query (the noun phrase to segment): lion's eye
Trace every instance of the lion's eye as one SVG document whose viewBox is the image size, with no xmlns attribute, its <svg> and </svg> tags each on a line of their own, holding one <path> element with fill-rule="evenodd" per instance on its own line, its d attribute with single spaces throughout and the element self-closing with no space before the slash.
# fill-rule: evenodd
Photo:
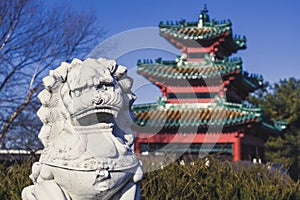
<svg viewBox="0 0 300 200">
<path fill-rule="evenodd" d="M 101 90 L 105 89 L 105 86 L 101 84 L 95 86 L 96 90 Z"/>
<path fill-rule="evenodd" d="M 106 90 L 108 86 L 109 87 L 114 87 L 114 84 L 109 82 L 101 82 L 101 83 L 95 86 L 96 90 Z"/>
</svg>

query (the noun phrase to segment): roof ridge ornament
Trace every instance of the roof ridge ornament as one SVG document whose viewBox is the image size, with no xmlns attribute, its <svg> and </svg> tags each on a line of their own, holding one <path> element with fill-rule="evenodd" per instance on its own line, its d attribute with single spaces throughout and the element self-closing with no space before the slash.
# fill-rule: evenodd
<svg viewBox="0 0 300 200">
<path fill-rule="evenodd" d="M 202 28 L 204 24 L 210 21 L 208 13 L 207 5 L 205 3 L 204 5 L 204 9 L 200 11 L 199 21 L 198 24 L 198 28 Z"/>
<path fill-rule="evenodd" d="M 200 13 L 204 13 L 207 14 L 208 13 L 207 4 L 204 4 L 204 9 L 200 11 L 202 12 Z"/>
<path fill-rule="evenodd" d="M 215 107 L 220 108 L 220 107 L 223 108 L 226 102 L 226 100 L 222 97 L 216 96 L 214 97 L 215 103 Z"/>
</svg>

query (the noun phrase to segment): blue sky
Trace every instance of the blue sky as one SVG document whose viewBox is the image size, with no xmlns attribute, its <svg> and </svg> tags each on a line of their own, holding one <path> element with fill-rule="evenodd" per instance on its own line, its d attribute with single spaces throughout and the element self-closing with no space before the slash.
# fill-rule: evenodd
<svg viewBox="0 0 300 200">
<path fill-rule="evenodd" d="M 157 27 L 160 21 L 187 19 L 189 21 L 196 21 L 204 4 L 207 4 L 210 17 L 217 20 L 230 19 L 233 24 L 233 33 L 247 36 L 247 49 L 238 52 L 232 56 L 242 57 L 244 70 L 253 73 L 261 74 L 266 81 L 275 82 L 279 81 L 280 79 L 292 77 L 300 78 L 300 1 L 296 0 L 253 0 L 249 1 L 233 0 L 197 0 L 111 0 L 102 1 L 98 0 L 67 0 L 64 3 L 74 9 L 81 11 L 94 11 L 97 18 L 97 25 L 104 28 L 107 32 L 104 38 L 108 38 L 122 32 L 137 28 L 150 27 Z M 138 57 L 144 58 L 169 57 L 161 52 L 145 51 L 136 55 L 132 51 L 117 60 L 129 68 L 133 68 Z"/>
</svg>

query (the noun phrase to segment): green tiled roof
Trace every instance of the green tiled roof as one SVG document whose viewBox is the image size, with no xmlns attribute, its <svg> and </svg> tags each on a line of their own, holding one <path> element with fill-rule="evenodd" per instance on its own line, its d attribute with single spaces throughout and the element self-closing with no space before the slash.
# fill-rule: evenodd
<svg viewBox="0 0 300 200">
<path fill-rule="evenodd" d="M 215 61 L 211 61 L 208 59 L 204 62 L 189 62 L 180 60 L 176 61 L 163 61 L 162 59 L 158 59 L 154 61 L 150 60 L 139 60 L 137 64 L 138 66 L 138 73 L 151 80 L 155 82 L 155 81 L 166 82 L 176 84 L 182 80 L 198 80 L 219 77 L 223 77 L 229 75 L 239 75 L 241 80 L 240 81 L 245 83 L 249 87 L 255 89 L 261 85 L 262 81 L 262 76 L 258 75 L 250 74 L 246 72 L 243 72 L 242 65 L 242 60 L 239 58 L 234 58 L 229 60 L 227 59 Z"/>
<path fill-rule="evenodd" d="M 202 126 L 206 127 L 214 124 L 218 125 L 231 126 L 252 123 L 256 122 L 260 122 L 262 118 L 262 110 L 259 108 L 250 107 L 243 104 L 237 104 L 222 102 L 208 105 L 207 107 L 203 107 L 203 104 L 181 104 L 165 105 L 165 106 L 157 104 L 155 105 L 153 104 L 150 106 L 146 104 L 133 106 L 132 109 L 136 116 L 135 123 L 140 126 L 155 127 L 176 127 L 183 126 L 185 127 Z"/>
<path fill-rule="evenodd" d="M 214 37 L 222 34 L 227 32 L 230 33 L 231 33 L 231 27 L 229 26 L 208 27 L 202 28 L 198 28 L 197 26 L 193 27 L 182 27 L 166 26 L 160 25 L 160 32 L 162 33 L 166 33 L 172 36 L 180 38 L 194 40 L 201 39 L 205 39 Z"/>
<path fill-rule="evenodd" d="M 222 76 L 233 73 L 238 74 L 242 72 L 242 61 L 239 57 L 238 59 L 233 59 L 230 61 L 225 60 L 212 62 L 191 62 L 163 61 L 158 59 L 154 62 L 151 60 L 138 61 L 138 73 L 143 75 L 147 77 L 149 76 L 154 77 L 158 80 L 169 79 L 173 79 L 177 80 L 184 79 L 188 80 L 206 78 L 211 77 Z"/>
<path fill-rule="evenodd" d="M 184 20 L 182 20 L 177 22 L 167 21 L 166 23 L 160 22 L 159 26 L 161 35 L 167 34 L 171 36 L 176 38 L 180 38 L 186 40 L 205 40 L 217 37 L 225 34 L 232 35 L 232 24 L 230 20 L 216 21 L 217 20 L 208 21 L 204 22 L 202 26 L 200 27 L 198 26 L 198 22 L 187 22 Z M 235 36 L 232 36 L 234 44 L 239 48 L 245 48 L 246 46 L 246 41 L 247 41 L 245 36 L 233 35 Z"/>
<path fill-rule="evenodd" d="M 250 74 L 247 72 L 243 71 L 242 74 L 242 81 L 240 81 L 245 87 L 249 87 L 251 89 L 249 90 L 254 90 L 259 88 L 262 85 L 263 81 L 263 77 L 261 75 L 257 74 Z"/>
</svg>

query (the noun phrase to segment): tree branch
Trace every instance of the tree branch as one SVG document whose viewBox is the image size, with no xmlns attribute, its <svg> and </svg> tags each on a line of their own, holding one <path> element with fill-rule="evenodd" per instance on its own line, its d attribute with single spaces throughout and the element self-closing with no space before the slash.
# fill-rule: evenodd
<svg viewBox="0 0 300 200">
<path fill-rule="evenodd" d="M 21 105 L 19 105 L 17 109 L 11 114 L 4 124 L 0 132 L 0 150 L 3 146 L 3 139 L 5 136 L 5 135 L 9 129 L 11 125 L 14 121 L 26 107 L 30 102 L 33 94 L 38 91 L 39 88 L 41 84 L 39 85 L 38 85 L 29 91 L 26 97 L 26 98 Z"/>
</svg>

